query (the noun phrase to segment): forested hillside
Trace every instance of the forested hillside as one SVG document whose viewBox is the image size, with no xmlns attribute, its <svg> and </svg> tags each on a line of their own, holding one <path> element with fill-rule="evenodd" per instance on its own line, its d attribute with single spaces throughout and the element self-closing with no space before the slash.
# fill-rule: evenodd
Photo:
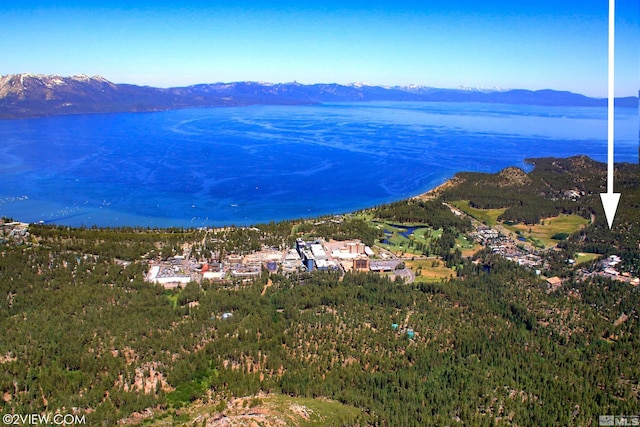
<svg viewBox="0 0 640 427">
<path fill-rule="evenodd" d="M 111 422 L 148 407 L 178 407 L 212 392 L 214 400 L 263 392 L 309 397 L 328 397 L 362 409 L 362 423 L 399 425 L 504 423 L 522 425 L 555 423 L 584 426 L 601 413 L 634 413 L 639 405 L 637 376 L 639 335 L 637 314 L 625 323 L 613 326 L 622 312 L 631 313 L 640 302 L 637 290 L 616 286 L 603 293 L 603 283 L 579 284 L 584 299 L 567 299 L 565 294 L 546 295 L 544 283 L 532 274 L 491 256 L 481 258 L 491 271 L 470 263 L 460 274 L 466 278 L 430 285 L 403 286 L 373 275 L 348 273 L 342 281 L 329 274 L 295 277 L 271 276 L 274 283 L 262 297 L 262 282 L 237 290 L 186 286 L 172 306 L 172 293 L 140 280 L 140 264 L 121 267 L 111 261 L 63 256 L 43 247 L 4 252 L 1 259 L 3 279 L 2 329 L 2 375 L 3 411 L 26 413 L 76 407 L 88 412 L 89 420 Z M 401 328 L 412 328 L 416 335 L 410 340 Z M 221 320 L 220 313 L 233 312 L 233 319 Z"/>
<path fill-rule="evenodd" d="M 205 251 L 252 251 L 257 240 L 283 246 L 299 233 L 328 233 L 340 239 L 362 232 L 372 241 L 377 235 L 360 219 L 344 224 L 313 222 L 270 224 L 238 231 L 226 230 L 208 234 L 203 230 L 83 229 L 31 225 L 25 242 L 3 238 L 0 248 L 0 407 L 2 414 L 59 413 L 84 414 L 89 425 L 114 425 L 120 420 L 149 418 L 150 422 L 200 425 L 189 416 L 191 407 L 208 408 L 208 419 L 221 419 L 244 406 L 259 414 L 268 402 L 282 402 L 307 416 L 308 422 L 324 419 L 304 400 L 280 400 L 283 395 L 292 399 L 313 398 L 326 403 L 341 425 L 419 426 L 437 425 L 597 425 L 599 414 L 639 414 L 640 287 L 599 277 L 578 280 L 573 267 L 560 263 L 564 282 L 552 292 L 544 278 L 485 249 L 458 262 L 453 279 L 406 284 L 375 273 L 271 273 L 248 282 L 188 284 L 173 291 L 143 280 L 150 259 L 178 255 L 186 243 Z M 445 200 L 470 199 L 476 207 L 506 206 L 496 194 L 523 208 L 541 207 L 541 217 L 557 208 L 587 215 L 595 213 L 595 222 L 562 242 L 550 257 L 587 249 L 602 255 L 618 253 L 631 271 L 637 268 L 639 190 L 630 173 L 638 166 L 622 165 L 619 172 L 622 202 L 611 233 L 596 204 L 582 202 L 600 191 L 598 180 L 576 172 L 587 159 L 537 159 L 535 170 L 528 174 L 512 170 L 497 176 L 462 174 L 463 184 L 442 195 Z M 374 208 L 375 218 L 406 222 L 425 221 L 431 225 L 468 231 L 470 223 L 435 202 L 411 202 Z M 560 197 L 574 187 L 585 194 L 577 201 Z M 516 208 L 509 218 L 519 217 Z"/>
<path fill-rule="evenodd" d="M 476 173 L 465 172 L 457 174 L 455 178 L 456 184 L 442 193 L 443 200 L 470 200 L 471 206 L 484 209 L 507 208 L 503 216 L 498 219 L 533 224 L 538 222 L 543 218 L 563 213 L 581 215 L 587 218 L 593 213 L 603 214 L 599 193 L 606 192 L 606 164 L 595 161 L 585 156 L 578 156 L 565 159 L 553 158 L 528 159 L 527 162 L 534 165 L 534 169 L 528 174 L 518 168 L 510 167 L 496 174 Z M 622 163 L 617 165 L 616 176 L 616 185 L 628 189 L 637 188 L 638 165 Z M 620 209 L 625 210 L 624 203 Z"/>
<path fill-rule="evenodd" d="M 442 192 L 440 196 L 445 201 L 468 200 L 471 206 L 483 209 L 506 208 L 505 212 L 498 217 L 498 221 L 522 222 L 529 224 L 536 224 L 559 214 L 574 214 L 595 219 L 593 224 L 570 238 L 564 247 L 571 253 L 579 250 L 606 255 L 621 253 L 623 262 L 635 272 L 640 272 L 640 171 L 637 164 L 615 164 L 615 191 L 622 194 L 613 227 L 610 231 L 606 221 L 599 194 L 607 191 L 606 165 L 583 156 L 564 159 L 553 158 L 527 159 L 535 168 L 527 174 L 516 168 L 508 168 L 496 174 L 462 173 L 456 175 L 455 184 Z"/>
</svg>

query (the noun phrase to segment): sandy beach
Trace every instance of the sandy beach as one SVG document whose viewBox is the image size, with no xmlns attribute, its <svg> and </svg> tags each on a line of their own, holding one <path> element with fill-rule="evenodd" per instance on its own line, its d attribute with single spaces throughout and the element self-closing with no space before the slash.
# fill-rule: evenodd
<svg viewBox="0 0 640 427">
<path fill-rule="evenodd" d="M 438 197 L 446 190 L 454 187 L 458 185 L 464 180 L 456 176 L 454 176 L 438 186 L 429 191 L 413 197 L 412 199 L 423 200 L 432 200 Z"/>
</svg>

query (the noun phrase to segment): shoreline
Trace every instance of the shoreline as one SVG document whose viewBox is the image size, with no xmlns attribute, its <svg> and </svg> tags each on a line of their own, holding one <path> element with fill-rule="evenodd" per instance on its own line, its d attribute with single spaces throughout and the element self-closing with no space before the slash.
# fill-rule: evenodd
<svg viewBox="0 0 640 427">
<path fill-rule="evenodd" d="M 432 200 L 438 198 L 442 192 L 446 190 L 454 187 L 461 183 L 463 180 L 457 176 L 457 172 L 453 177 L 449 178 L 441 184 L 428 191 L 412 197 L 408 198 L 408 200 Z"/>
<path fill-rule="evenodd" d="M 300 222 L 338 215 L 349 215 L 374 208 L 380 204 L 373 203 L 361 208 L 350 209 L 337 213 L 331 213 L 300 216 L 292 218 L 285 218 L 251 222 L 236 222 L 224 223 L 208 222 L 185 224 L 162 224 L 160 220 L 155 224 L 146 223 L 142 224 L 114 224 L 102 225 L 85 223 L 78 225 L 59 223 L 60 218 L 42 221 L 26 221 L 18 215 L 0 215 L 0 217 L 26 224 L 61 226 L 75 228 L 89 228 L 96 227 L 102 229 L 114 229 L 147 228 L 161 230 L 174 228 L 195 229 L 223 227 L 233 227 L 240 228 L 258 226 L 272 222 L 277 223 L 294 221 Z M 413 200 L 421 200 L 425 201 L 437 199 L 446 191 L 457 186 L 467 180 L 460 176 L 461 172 L 456 172 L 453 176 L 446 178 L 439 185 L 413 196 L 408 196 L 389 201 L 382 204 Z M 528 158 L 523 160 L 536 168 L 535 158 Z M 121 219 L 125 220 L 126 214 L 120 213 L 116 219 Z M 619 162 L 615 165 L 634 164 L 629 162 Z M 564 158 L 583 157 L 590 157 L 582 155 L 580 156 L 570 156 Z M 132 217 L 133 221 L 137 220 Z"/>
</svg>

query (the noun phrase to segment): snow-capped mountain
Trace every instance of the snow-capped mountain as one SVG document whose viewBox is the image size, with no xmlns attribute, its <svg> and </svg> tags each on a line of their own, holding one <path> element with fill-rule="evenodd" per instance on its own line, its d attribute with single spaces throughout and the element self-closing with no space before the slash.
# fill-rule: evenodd
<svg viewBox="0 0 640 427">
<path fill-rule="evenodd" d="M 332 83 L 322 84 L 243 82 L 200 84 L 185 87 L 161 88 L 113 83 L 100 76 L 75 75 L 70 77 L 36 74 L 15 74 L 0 77 L 0 118 L 9 119 L 65 114 L 79 114 L 109 112 L 155 111 L 191 107 L 248 105 L 257 104 L 311 104 L 328 102 L 402 101 L 511 103 L 515 104 L 598 106 L 606 105 L 606 99 L 589 98 L 579 94 L 549 90 L 536 91 L 514 90 L 442 89 L 417 85 L 386 87 L 357 83 L 346 85 Z M 638 97 L 618 99 L 619 105 L 638 106 Z"/>
</svg>

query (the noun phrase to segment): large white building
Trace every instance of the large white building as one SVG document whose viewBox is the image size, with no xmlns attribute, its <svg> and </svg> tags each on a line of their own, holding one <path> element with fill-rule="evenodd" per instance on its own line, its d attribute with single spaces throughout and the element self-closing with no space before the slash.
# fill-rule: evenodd
<svg viewBox="0 0 640 427">
<path fill-rule="evenodd" d="M 159 284 L 168 289 L 172 289 L 179 286 L 183 286 L 190 282 L 192 279 L 190 274 L 186 274 L 171 268 L 161 268 L 161 266 L 156 265 L 151 267 L 150 271 L 147 277 L 147 281 Z"/>
</svg>

